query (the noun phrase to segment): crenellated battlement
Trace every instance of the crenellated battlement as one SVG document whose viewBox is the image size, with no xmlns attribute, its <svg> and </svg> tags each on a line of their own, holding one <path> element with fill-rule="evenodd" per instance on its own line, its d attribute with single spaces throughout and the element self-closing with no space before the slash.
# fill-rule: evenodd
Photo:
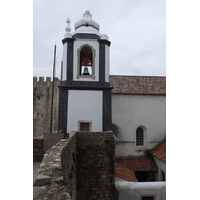
<svg viewBox="0 0 200 200">
<path fill-rule="evenodd" d="M 51 112 L 52 106 L 51 108 L 52 96 L 52 89 L 53 81 L 50 76 L 45 78 L 43 77 L 33 77 L 33 134 L 34 138 L 37 137 L 43 136 L 43 133 L 51 131 L 50 130 L 50 126 Z M 59 95 L 59 89 L 60 81 L 56 76 L 54 79 L 54 85 L 53 106 L 53 113 L 52 120 L 53 118 L 52 125 L 52 131 L 56 131 L 57 130 L 58 118 Z"/>
<path fill-rule="evenodd" d="M 51 81 L 51 77 L 46 77 L 46 79 L 45 81 L 45 77 L 33 77 L 33 86 L 37 86 L 35 85 L 40 86 L 50 86 L 50 85 L 53 81 L 52 79 Z M 59 85 L 60 83 L 60 79 L 56 77 L 54 77 L 54 82 L 55 85 Z"/>
</svg>

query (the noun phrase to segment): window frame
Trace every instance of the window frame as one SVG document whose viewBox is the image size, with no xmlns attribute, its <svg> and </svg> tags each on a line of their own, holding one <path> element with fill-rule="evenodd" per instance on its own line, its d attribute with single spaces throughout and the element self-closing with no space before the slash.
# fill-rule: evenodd
<svg viewBox="0 0 200 200">
<path fill-rule="evenodd" d="M 141 151 L 145 151 L 146 150 L 145 145 L 146 147 L 146 138 L 147 128 L 144 126 L 142 125 L 141 125 L 137 126 L 137 128 L 135 130 L 135 143 L 136 151 L 139 151 L 137 152 Z M 137 129 L 140 128 L 143 130 L 143 145 L 136 145 L 137 143 Z"/>
<path fill-rule="evenodd" d="M 82 133 L 81 128 L 81 124 L 84 123 L 88 123 L 89 125 L 89 132 L 93 131 L 92 130 L 92 121 L 86 120 L 79 120 L 78 123 L 78 131 L 81 131 Z"/>
<path fill-rule="evenodd" d="M 138 127 L 136 130 L 136 146 L 144 146 L 144 131 L 142 127 Z M 137 132 L 141 130 L 142 130 L 142 132 Z M 137 144 L 138 143 L 140 144 Z"/>
</svg>

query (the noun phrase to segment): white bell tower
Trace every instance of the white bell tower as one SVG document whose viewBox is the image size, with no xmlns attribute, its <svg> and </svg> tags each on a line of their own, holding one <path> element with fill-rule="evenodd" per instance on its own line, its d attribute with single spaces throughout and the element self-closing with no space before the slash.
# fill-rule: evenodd
<svg viewBox="0 0 200 200">
<path fill-rule="evenodd" d="M 108 40 L 108 36 L 99 32 L 100 25 L 92 19 L 92 16 L 88 10 L 83 14 L 83 18 L 75 23 L 75 32 L 71 33 L 70 20 L 67 20 L 67 24 L 66 33 L 63 40 L 63 80 L 61 86 L 61 95 L 59 115 L 60 120 L 59 129 L 60 129 L 66 132 L 87 130 L 88 131 L 104 131 L 111 130 L 112 125 L 111 112 L 111 89 L 109 82 L 109 71 L 110 65 L 109 50 L 111 42 Z"/>
</svg>

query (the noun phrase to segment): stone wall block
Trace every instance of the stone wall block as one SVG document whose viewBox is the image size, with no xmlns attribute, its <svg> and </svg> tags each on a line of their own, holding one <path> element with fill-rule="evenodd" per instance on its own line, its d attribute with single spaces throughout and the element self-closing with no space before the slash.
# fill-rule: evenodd
<svg viewBox="0 0 200 200">
<path fill-rule="evenodd" d="M 51 182 L 51 178 L 49 176 L 43 175 L 38 175 L 36 178 L 35 183 L 34 181 L 34 186 L 38 186 L 49 185 Z"/>
</svg>

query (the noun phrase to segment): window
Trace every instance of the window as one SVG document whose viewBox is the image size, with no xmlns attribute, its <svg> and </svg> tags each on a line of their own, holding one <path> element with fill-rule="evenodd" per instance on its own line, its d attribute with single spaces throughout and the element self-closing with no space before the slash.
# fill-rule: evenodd
<svg viewBox="0 0 200 200">
<path fill-rule="evenodd" d="M 90 131 L 91 133 L 92 129 L 92 121 L 86 120 L 81 120 L 79 121 L 78 122 L 78 130 L 81 131 Z"/>
<path fill-rule="evenodd" d="M 80 131 L 89 131 L 89 123 L 80 123 Z"/>
<path fill-rule="evenodd" d="M 90 45 L 86 44 L 79 48 L 77 52 L 78 58 L 77 74 L 77 78 L 95 78 L 94 74 L 95 68 L 95 51 Z"/>
<path fill-rule="evenodd" d="M 136 134 L 136 146 L 143 146 L 144 144 L 144 135 L 143 130 L 140 126 L 138 129 L 137 127 Z"/>
</svg>

